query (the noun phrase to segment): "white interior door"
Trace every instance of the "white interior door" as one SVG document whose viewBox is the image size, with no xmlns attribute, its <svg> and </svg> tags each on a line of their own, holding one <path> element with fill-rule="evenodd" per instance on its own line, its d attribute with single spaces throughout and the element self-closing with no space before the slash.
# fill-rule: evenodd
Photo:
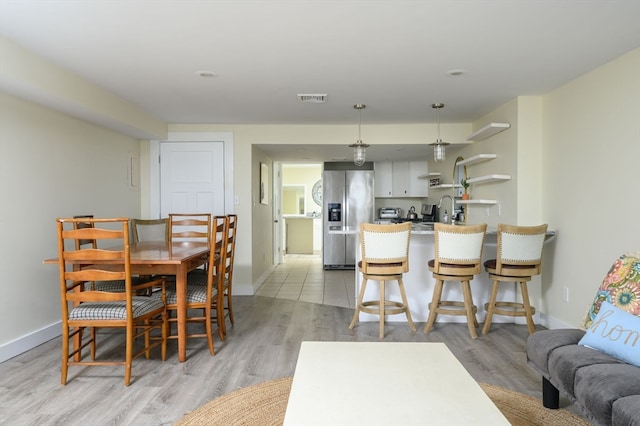
<svg viewBox="0 0 640 426">
<path fill-rule="evenodd" d="M 160 197 L 161 217 L 167 217 L 169 213 L 210 213 L 216 215 L 225 215 L 224 156 L 224 142 L 161 142 L 160 147 L 160 182 L 161 192 Z"/>
</svg>

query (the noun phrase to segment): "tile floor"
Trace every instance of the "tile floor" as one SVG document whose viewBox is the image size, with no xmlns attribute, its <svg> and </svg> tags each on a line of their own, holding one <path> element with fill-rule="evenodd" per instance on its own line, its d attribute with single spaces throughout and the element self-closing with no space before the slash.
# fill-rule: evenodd
<svg viewBox="0 0 640 426">
<path fill-rule="evenodd" d="M 285 255 L 284 263 L 278 265 L 257 291 L 255 295 L 288 299 L 335 306 L 355 308 L 355 270 L 323 270 L 322 259 L 321 255 L 301 255 Z"/>
</svg>

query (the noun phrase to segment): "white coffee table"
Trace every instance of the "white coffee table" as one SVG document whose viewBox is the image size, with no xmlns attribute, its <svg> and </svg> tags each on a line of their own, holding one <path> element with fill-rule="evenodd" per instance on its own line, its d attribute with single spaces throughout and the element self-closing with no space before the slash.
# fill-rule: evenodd
<svg viewBox="0 0 640 426">
<path fill-rule="evenodd" d="M 443 343 L 359 342 L 303 342 L 296 367 L 284 422 L 284 426 L 378 425 L 510 425 L 507 420 L 455 357 Z"/>
</svg>

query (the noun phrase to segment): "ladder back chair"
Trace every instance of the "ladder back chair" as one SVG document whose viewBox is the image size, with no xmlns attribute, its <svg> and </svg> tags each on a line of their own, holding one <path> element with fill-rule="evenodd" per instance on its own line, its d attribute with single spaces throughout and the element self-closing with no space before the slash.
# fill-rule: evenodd
<svg viewBox="0 0 640 426">
<path fill-rule="evenodd" d="M 235 213 L 226 215 L 228 221 L 226 245 L 225 243 L 226 251 L 222 270 L 223 278 L 223 293 L 221 298 L 222 306 L 221 312 L 222 318 L 221 330 L 222 334 L 222 340 L 226 334 L 226 318 L 228 317 L 232 327 L 234 324 L 232 297 L 233 271 L 235 252 L 238 217 Z"/>
<path fill-rule="evenodd" d="M 86 284 L 94 290 L 113 292 L 125 292 L 125 284 L 124 280 L 110 280 L 108 281 L 100 281 L 88 283 Z M 72 217 L 75 219 L 80 219 L 77 221 L 73 221 L 73 228 L 76 229 L 94 228 L 94 224 L 90 219 L 94 219 L 94 215 L 77 215 Z M 76 250 L 89 249 L 98 249 L 97 242 L 95 239 L 76 239 L 74 243 Z M 147 277 L 143 278 L 134 276 L 132 279 L 133 284 L 136 285 L 143 283 L 144 281 L 148 281 Z M 81 268 L 83 265 L 75 265 L 74 268 Z"/>
<path fill-rule="evenodd" d="M 184 213 L 173 213 L 169 215 L 169 242 L 184 241 L 205 241 L 210 243 L 211 235 L 211 219 L 212 215 L 208 213 L 188 214 Z"/>
<path fill-rule="evenodd" d="M 434 259 L 428 260 L 428 267 L 436 281 L 431 302 L 429 306 L 429 315 L 424 330 L 425 334 L 431 330 L 439 314 L 465 316 L 471 338 L 476 339 L 478 323 L 476 318 L 477 308 L 473 303 L 470 282 L 476 274 L 481 272 L 483 248 L 487 224 L 462 226 L 458 225 L 449 225 L 442 223 L 434 223 Z M 445 282 L 461 282 L 463 301 L 442 300 L 442 295 Z"/>
<path fill-rule="evenodd" d="M 125 369 L 124 383 L 126 387 L 130 384 L 132 360 L 143 353 L 149 359 L 151 349 L 160 345 L 162 361 L 166 359 L 166 339 L 167 319 L 165 290 L 163 278 L 135 286 L 132 281 L 130 261 L 129 218 L 98 219 L 72 218 L 57 220 L 58 257 L 62 320 L 62 354 L 61 383 L 66 385 L 69 366 L 123 365 Z M 96 360 L 96 328 L 125 328 L 125 352 L 124 361 Z M 96 290 L 86 286 L 86 282 L 96 282 L 121 281 L 125 284 L 124 292 L 112 292 Z M 93 240 L 97 247 L 103 242 L 111 246 L 121 244 L 120 250 L 109 250 L 97 248 L 77 249 L 82 240 Z M 153 287 L 160 287 L 159 297 L 136 296 L 134 292 Z M 135 339 L 144 335 L 144 346 L 134 351 Z M 90 347 L 90 360 L 83 357 L 83 348 Z M 159 335 L 151 333 L 152 329 L 158 329 Z M 91 226 L 79 226 L 83 221 Z M 70 351 L 70 340 L 73 340 L 73 347 Z"/>
<path fill-rule="evenodd" d="M 172 213 L 168 215 L 169 217 L 169 243 L 193 241 L 206 242 L 209 246 L 211 243 L 211 221 L 212 215 L 209 213 L 197 213 L 193 214 L 187 213 Z M 209 263 L 205 263 L 202 269 L 206 271 Z"/>
<path fill-rule="evenodd" d="M 497 245 L 497 257 L 484 263 L 485 269 L 492 280 L 492 287 L 490 299 L 484 306 L 487 313 L 482 331 L 483 335 L 489 333 L 493 315 L 500 315 L 517 317 L 522 315 L 526 318 L 529 334 L 535 333 L 535 325 L 533 319 L 535 308 L 530 305 L 527 282 L 541 273 L 542 261 L 542 252 L 548 225 L 530 226 L 519 226 L 503 224 L 498 224 Z M 496 300 L 500 284 L 504 282 L 511 282 L 520 284 L 522 303 Z"/>
<path fill-rule="evenodd" d="M 409 246 L 411 226 L 411 221 L 400 224 L 382 224 L 360 223 L 360 234 L 361 259 L 358 263 L 359 269 L 363 276 L 355 311 L 353 318 L 349 326 L 351 330 L 358 321 L 360 312 L 379 315 L 379 337 L 384 338 L 384 325 L 385 315 L 405 314 L 410 329 L 415 332 L 416 328 L 412 320 L 403 282 L 403 274 L 409 271 Z M 386 281 L 397 281 L 402 301 L 388 300 L 386 296 L 385 285 Z M 368 280 L 379 281 L 379 298 L 375 300 L 363 301 Z"/>
<path fill-rule="evenodd" d="M 216 323 L 218 327 L 218 333 L 222 340 L 221 326 L 224 322 L 223 313 L 218 307 L 223 305 L 222 301 L 224 281 L 223 265 L 226 261 L 226 247 L 228 236 L 228 218 L 224 216 L 213 216 L 211 228 L 213 232 L 211 239 L 212 245 L 209 254 L 209 268 L 205 271 L 201 270 L 193 271 L 188 276 L 186 299 L 188 316 L 186 322 L 194 322 L 203 323 L 205 327 L 205 333 L 188 333 L 186 338 L 207 338 L 208 347 L 211 355 L 215 355 L 212 322 Z M 167 292 L 167 308 L 170 313 L 177 310 L 177 293 L 169 288 Z M 171 323 L 178 322 L 176 318 L 169 314 L 169 328 Z M 192 316 L 188 315 L 190 310 L 195 310 L 201 314 Z M 167 338 L 176 339 L 178 335 L 169 333 Z"/>
</svg>

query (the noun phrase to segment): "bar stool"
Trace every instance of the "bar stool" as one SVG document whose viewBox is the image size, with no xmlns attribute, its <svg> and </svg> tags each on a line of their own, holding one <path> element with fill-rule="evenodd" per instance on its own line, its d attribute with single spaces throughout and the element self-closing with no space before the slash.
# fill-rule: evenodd
<svg viewBox="0 0 640 426">
<path fill-rule="evenodd" d="M 434 244 L 435 258 L 428 261 L 428 266 L 436 281 L 431 303 L 429 305 L 429 314 L 427 323 L 424 329 L 424 333 L 428 333 L 432 328 L 439 314 L 450 315 L 466 316 L 470 336 L 476 340 L 478 323 L 476 318 L 477 308 L 473 303 L 470 282 L 476 274 L 481 272 L 482 253 L 487 224 L 459 226 L 436 223 L 434 227 Z M 461 282 L 463 301 L 442 300 L 443 284 L 450 281 Z"/>
<path fill-rule="evenodd" d="M 415 332 L 416 328 L 412 320 L 402 279 L 403 273 L 409 272 L 408 259 L 411 222 L 407 222 L 400 224 L 382 224 L 360 223 L 360 240 L 362 260 L 358 262 L 359 271 L 363 274 L 363 278 L 354 315 L 348 329 L 352 329 L 358 321 L 360 312 L 364 312 L 379 315 L 379 337 L 384 338 L 384 325 L 385 315 L 391 315 L 405 313 L 410 329 Z M 402 302 L 386 300 L 385 285 L 386 281 L 398 281 Z M 368 280 L 380 281 L 379 300 L 363 301 Z"/>
<path fill-rule="evenodd" d="M 487 314 L 481 334 L 487 334 L 490 328 L 493 315 L 518 316 L 526 317 L 529 334 L 535 333 L 535 325 L 532 319 L 536 309 L 530 305 L 527 284 L 533 277 L 541 273 L 541 258 L 544 241 L 548 225 L 530 226 L 518 226 L 502 224 L 498 224 L 497 243 L 497 258 L 488 260 L 484 263 L 485 269 L 493 281 L 490 301 L 484 305 Z M 522 303 L 501 301 L 496 301 L 500 282 L 512 282 L 519 283 L 521 291 Z"/>
</svg>

